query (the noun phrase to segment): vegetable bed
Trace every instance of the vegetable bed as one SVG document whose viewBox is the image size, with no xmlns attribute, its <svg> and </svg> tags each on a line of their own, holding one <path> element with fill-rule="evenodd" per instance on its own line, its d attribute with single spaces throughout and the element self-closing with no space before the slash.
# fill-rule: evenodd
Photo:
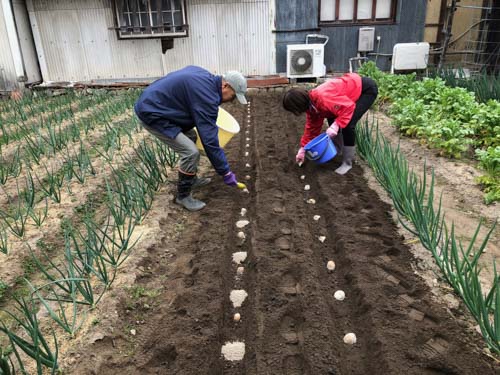
<svg viewBox="0 0 500 375">
<path fill-rule="evenodd" d="M 2 304 L 1 327 L 2 366 L 20 368 L 22 362 L 29 374 L 57 368 L 69 374 L 165 373 L 186 374 L 376 374 L 497 373 L 499 363 L 483 350 L 486 345 L 463 304 L 452 311 L 434 296 L 425 280 L 415 272 L 415 259 L 409 248 L 414 236 L 400 232 L 390 213 L 391 209 L 369 186 L 360 162 L 343 178 L 334 173 L 340 158 L 321 167 L 307 163 L 300 169 L 293 162 L 304 120 L 287 113 L 280 107 L 281 92 L 261 90 L 250 96 L 250 106 L 231 104 L 224 107 L 238 120 L 243 129 L 229 144 L 226 151 L 234 172 L 249 187 L 249 195 L 225 185 L 215 175 L 211 184 L 194 193 L 208 205 L 199 213 L 188 213 L 172 203 L 175 156 L 139 129 L 130 109 L 137 92 L 118 93 L 83 111 L 73 125 L 82 132 L 58 151 L 50 142 L 37 165 L 32 156 L 21 156 L 21 172 L 9 173 L 4 185 L 9 197 L 2 201 L 3 250 L 0 269 Z M 214 174 L 205 159 L 201 169 L 203 174 Z M 70 125 L 61 120 L 61 132 Z M 47 137 L 42 130 L 34 139 Z M 28 147 L 23 142 L 18 155 Z"/>
</svg>

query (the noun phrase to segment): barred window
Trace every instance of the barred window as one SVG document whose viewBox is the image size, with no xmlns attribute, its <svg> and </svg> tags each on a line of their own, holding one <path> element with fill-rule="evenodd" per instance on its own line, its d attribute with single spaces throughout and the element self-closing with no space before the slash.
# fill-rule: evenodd
<svg viewBox="0 0 500 375">
<path fill-rule="evenodd" d="M 117 23 L 117 28 L 120 38 L 133 38 L 176 37 L 187 36 L 187 28 L 185 2 L 182 0 L 115 0 L 115 11 Z"/>
<path fill-rule="evenodd" d="M 394 22 L 396 11 L 396 0 L 320 0 L 320 14 L 319 19 L 321 24 L 325 25 L 332 24 L 357 24 Z"/>
</svg>

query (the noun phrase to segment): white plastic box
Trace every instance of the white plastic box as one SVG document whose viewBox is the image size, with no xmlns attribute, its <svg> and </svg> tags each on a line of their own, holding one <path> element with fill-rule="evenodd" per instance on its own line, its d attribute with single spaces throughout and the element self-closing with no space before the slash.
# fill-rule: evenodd
<svg viewBox="0 0 500 375">
<path fill-rule="evenodd" d="M 391 69 L 392 74 L 396 70 L 415 70 L 426 69 L 428 62 L 430 45 L 426 42 L 419 43 L 399 43 L 394 45 Z"/>
</svg>

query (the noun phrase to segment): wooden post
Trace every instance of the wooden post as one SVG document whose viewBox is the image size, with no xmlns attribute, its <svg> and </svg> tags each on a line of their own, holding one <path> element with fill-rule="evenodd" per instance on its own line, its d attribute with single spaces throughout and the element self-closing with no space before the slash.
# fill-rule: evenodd
<svg viewBox="0 0 500 375">
<path fill-rule="evenodd" d="M 438 66 L 438 71 L 442 69 L 444 62 L 446 52 L 452 35 L 451 33 L 452 29 L 453 17 L 454 13 L 456 10 L 456 6 L 457 0 L 452 0 L 451 5 L 448 9 L 446 26 L 443 32 L 445 36 L 442 48 L 440 55 Z"/>
</svg>

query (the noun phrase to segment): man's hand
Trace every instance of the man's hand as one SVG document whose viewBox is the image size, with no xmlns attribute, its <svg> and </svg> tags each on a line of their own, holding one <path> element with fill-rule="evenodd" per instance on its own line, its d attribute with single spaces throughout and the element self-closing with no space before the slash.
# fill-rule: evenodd
<svg viewBox="0 0 500 375">
<path fill-rule="evenodd" d="M 223 176 L 224 183 L 227 185 L 232 186 L 236 186 L 237 184 L 237 180 L 235 174 L 231 171 L 228 172 L 228 173 Z"/>
</svg>

